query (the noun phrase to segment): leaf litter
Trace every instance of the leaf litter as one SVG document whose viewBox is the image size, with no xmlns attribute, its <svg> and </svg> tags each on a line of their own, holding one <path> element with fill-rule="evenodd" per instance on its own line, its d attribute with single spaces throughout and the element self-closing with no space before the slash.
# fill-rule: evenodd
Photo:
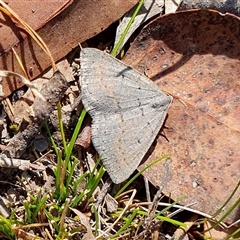
<svg viewBox="0 0 240 240">
<path fill-rule="evenodd" d="M 124 201 L 124 197 L 119 199 L 122 199 L 120 200 L 118 199 L 120 206 L 123 204 L 125 206 L 125 210 L 124 211 L 128 212 L 128 207 L 130 211 L 130 208 L 131 204 L 139 204 L 137 198 L 135 198 L 135 194 L 137 193 L 133 193 L 132 198 L 131 200 L 127 194 L 125 199 Z M 31 189 L 37 188 L 37 186 L 41 186 L 41 178 L 42 178 L 41 174 L 44 173 L 43 175 L 47 175 L 46 168 L 42 168 L 41 171 L 36 171 L 37 174 L 40 174 L 40 178 L 37 180 L 40 180 L 40 184 L 34 184 L 38 182 L 35 182 L 37 178 L 32 178 L 31 173 L 28 177 L 25 175 L 27 182 L 24 183 L 27 184 L 28 184 L 30 178 L 31 180 L 31 177 L 33 182 L 30 188 Z M 82 213 L 79 214 L 75 212 L 81 219 L 82 217 L 83 224 L 85 227 L 85 229 L 89 235 L 90 236 L 92 237 L 92 234 L 91 229 L 88 222 L 89 220 L 83 217 Z M 25 232 L 25 235 L 24 234 L 24 230 L 22 230 L 19 234 L 19 236 L 26 236 L 25 237 L 25 239 L 28 234 L 33 237 L 34 235 L 35 234 L 30 235 L 32 234 Z M 48 187 L 53 185 L 53 179 L 51 179 L 51 175 L 49 175 L 49 182 L 47 179 L 47 185 Z M 53 165 L 54 167 L 54 160 L 51 165 L 51 161 L 49 162 L 50 161 L 45 159 L 47 158 L 43 158 L 43 164 L 45 160 L 46 161 L 48 162 L 50 169 Z M 147 73 L 148 77 L 152 75 L 149 74 L 149 68 L 147 67 L 148 68 L 144 68 L 145 73 Z M 73 221 L 70 218 L 66 218 L 66 223 L 71 224 L 69 223 Z M 168 131 L 166 130 L 164 130 L 164 134 L 168 137 Z M 138 218 L 139 222 L 143 221 L 143 218 Z M 108 218 L 109 224 L 111 221 L 111 217 L 109 220 Z M 125 239 L 128 239 L 129 236 L 126 236 Z M 105 217 L 104 221 L 108 219 L 106 219 L 106 214 Z M 181 105 L 178 105 L 178 107 L 181 107 Z M 183 102 L 184 105 L 187 103 Z M 121 222 L 122 221 L 119 221 L 119 225 Z M 171 177 L 171 173 L 170 171 L 170 175 Z M 161 154 L 157 155 L 160 156 Z M 142 198 L 141 196 L 140 201 Z M 162 86 L 161 89 L 163 89 Z M 173 114 L 172 112 L 171 116 Z M 101 225 L 104 226 L 104 224 Z M 132 237 L 129 238 L 132 239 Z M 48 175 L 47 177 L 48 180 Z M 165 185 L 164 188 L 166 187 Z M 104 227 L 103 230 L 104 232 Z M 167 131 L 167 135 L 166 133 Z M 128 201 L 129 199 L 129 203 Z"/>
<path fill-rule="evenodd" d="M 175 199 L 183 194 L 187 196 L 183 201 L 185 204 L 198 201 L 194 208 L 212 215 L 228 197 L 239 181 L 239 174 L 237 170 L 239 165 L 239 150 L 236 144 L 239 140 L 239 85 L 238 81 L 239 71 L 239 22 L 238 18 L 229 14 L 224 15 L 212 10 L 190 10 L 160 17 L 148 25 L 137 37 L 126 55 L 125 62 L 140 71 L 146 73 L 149 78 L 156 82 L 161 89 L 175 97 L 169 111 L 168 117 L 165 123 L 167 127 L 164 131 L 166 138 L 159 137 L 154 150 L 147 162 L 153 160 L 164 152 L 174 153 L 171 157 L 172 161 L 168 184 L 163 191 L 166 195 L 170 194 Z M 157 187 L 163 171 L 162 164 L 157 164 L 143 174 Z M 236 221 L 238 214 L 236 209 L 224 220 L 231 224 Z M 228 209 L 238 199 L 240 188 L 225 208 Z"/>
</svg>

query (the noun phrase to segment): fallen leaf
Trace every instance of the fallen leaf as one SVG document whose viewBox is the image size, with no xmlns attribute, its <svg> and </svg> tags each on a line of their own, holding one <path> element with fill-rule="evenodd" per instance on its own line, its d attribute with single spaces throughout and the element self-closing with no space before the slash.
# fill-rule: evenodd
<svg viewBox="0 0 240 240">
<path fill-rule="evenodd" d="M 75 144 L 83 147 L 84 148 L 88 148 L 90 146 L 91 140 L 91 124 L 89 120 L 88 122 L 82 129 L 77 139 L 76 140 Z"/>
<path fill-rule="evenodd" d="M 121 0 L 110 1 L 106 0 L 93 1 L 82 1 L 76 0 L 66 8 L 63 11 L 40 28 L 39 28 L 37 32 L 43 39 L 48 46 L 52 54 L 55 61 L 56 61 L 67 55 L 70 51 L 80 43 L 94 36 L 105 29 L 111 24 L 120 18 L 125 13 L 131 9 L 138 1 L 134 0 L 125 1 Z M 46 58 L 46 55 L 34 41 L 30 38 L 25 36 L 10 20 L 10 19 L 0 15 L 1 24 L 0 31 L 3 26 L 11 29 L 6 32 L 0 32 L 0 41 L 4 49 L 0 49 L 0 69 L 5 69 L 19 73 L 21 73 L 21 70 L 13 54 L 10 49 L 13 45 L 17 53 L 20 57 L 31 79 L 32 79 L 39 75 L 44 70 L 51 65 L 50 60 Z M 9 81 L 9 79 L 3 78 L 1 85 L 1 98 L 4 98 L 8 96 L 16 89 L 24 85 L 19 81 Z M 18 36 L 18 38 L 13 40 L 6 39 L 8 34 Z M 26 9 L 26 13 L 28 13 L 30 9 Z M 18 16 L 22 17 L 21 11 Z M 46 2 L 43 2 L 45 7 Z"/>
<path fill-rule="evenodd" d="M 52 18 L 58 14 L 70 5 L 72 4 L 73 0 L 49 1 L 47 5 L 45 1 L 37 1 L 21 0 L 23 1 L 7 0 L 9 1 L 4 1 L 9 7 L 34 29 L 38 29 L 48 22 Z M 16 25 L 0 11 L 0 19 L 2 20 L 1 24 L 0 33 L 1 44 L 0 48 L 0 52 L 9 51 L 14 43 L 15 43 L 19 40 L 18 38 L 20 33 Z M 13 29 L 15 33 L 19 32 L 19 34 L 13 34 Z"/>
<path fill-rule="evenodd" d="M 117 211 L 118 203 L 110 194 L 106 194 L 105 199 L 106 207 L 108 212 L 113 213 Z"/>
<path fill-rule="evenodd" d="M 86 232 L 83 237 L 82 239 L 85 240 L 94 240 L 96 239 L 93 234 L 91 228 L 91 226 L 87 217 L 82 213 L 78 210 L 73 208 L 70 208 L 79 218 L 81 222 L 82 225 L 86 228 Z"/>
<path fill-rule="evenodd" d="M 214 227 L 216 228 L 209 230 L 211 231 L 208 231 L 204 234 L 206 238 L 211 239 L 227 239 L 228 236 L 232 233 L 238 230 L 238 227 L 232 227 L 228 229 L 223 229 L 219 227 Z M 212 225 L 211 223 L 207 222 L 206 221 L 204 229 L 207 229 L 211 227 Z M 239 233 L 235 235 L 234 234 L 234 238 L 240 237 L 240 233 Z"/>
<path fill-rule="evenodd" d="M 154 150 L 148 159 L 146 164 L 167 153 L 171 153 L 172 162 L 170 166 L 168 180 L 163 192 L 176 200 L 179 196 L 186 195 L 186 199 L 181 203 L 186 204 L 198 201 L 194 208 L 211 215 L 218 210 L 230 195 L 237 184 L 240 176 L 240 152 L 238 144 L 240 140 L 240 96 L 239 78 L 240 74 L 240 63 L 239 59 L 240 53 L 240 23 L 238 18 L 230 14 L 222 14 L 216 11 L 204 10 L 192 10 L 166 15 L 152 22 L 144 29 L 133 43 L 124 60 L 125 63 L 144 73 L 156 83 L 162 90 L 167 92 L 175 98 L 169 110 L 163 133 L 158 139 Z M 156 186 L 160 184 L 164 169 L 161 162 L 145 172 L 144 175 Z M 226 219 L 228 223 L 233 223 L 238 217 L 236 208 Z M 222 214 L 238 199 L 240 193 L 240 188 L 225 208 Z"/>
</svg>

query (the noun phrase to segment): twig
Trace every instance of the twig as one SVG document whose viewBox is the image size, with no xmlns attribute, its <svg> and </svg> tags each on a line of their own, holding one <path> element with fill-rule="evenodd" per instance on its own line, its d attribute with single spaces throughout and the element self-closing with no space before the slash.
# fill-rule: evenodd
<svg viewBox="0 0 240 240">
<path fill-rule="evenodd" d="M 162 195 L 162 191 L 165 185 L 166 185 L 167 179 L 169 172 L 169 165 L 168 158 L 164 164 L 164 177 L 163 175 L 161 186 L 160 184 L 159 189 L 155 195 L 151 205 L 148 212 L 148 217 L 146 218 L 145 225 L 145 229 L 148 229 L 152 221 L 154 216 L 159 202 Z"/>
<path fill-rule="evenodd" d="M 62 97 L 66 90 L 68 86 L 67 81 L 63 75 L 57 70 L 49 81 L 45 84 L 40 92 L 46 100 L 45 102 L 42 98 L 37 97 L 34 102 L 32 106 L 33 114 L 30 119 L 31 119 L 28 125 L 22 132 L 18 132 L 10 141 L 4 150 L 3 154 L 10 158 L 20 158 L 23 153 L 28 146 L 34 135 L 37 134 L 44 123 L 47 120 L 59 101 Z"/>
</svg>

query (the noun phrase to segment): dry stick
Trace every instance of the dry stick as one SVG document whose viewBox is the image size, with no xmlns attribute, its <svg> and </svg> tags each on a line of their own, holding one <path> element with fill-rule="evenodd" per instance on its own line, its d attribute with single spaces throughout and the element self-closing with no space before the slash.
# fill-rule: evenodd
<svg viewBox="0 0 240 240">
<path fill-rule="evenodd" d="M 2 101 L 5 102 L 6 106 L 9 108 L 11 116 L 14 116 L 14 109 L 9 99 L 10 98 L 7 98 Z"/>
<path fill-rule="evenodd" d="M 149 208 L 148 215 L 146 218 L 145 223 L 143 227 L 145 230 L 139 235 L 143 235 L 145 231 L 147 231 L 149 228 L 151 224 L 153 219 L 159 202 L 162 195 L 162 191 L 165 185 L 166 185 L 167 179 L 169 172 L 169 164 L 168 159 L 167 159 L 164 164 L 164 174 L 163 176 L 161 186 L 160 184 L 159 189 L 155 195 L 151 205 Z"/>
<path fill-rule="evenodd" d="M 0 153 L 0 169 L 1 167 L 10 168 L 18 168 L 22 170 L 26 170 L 30 169 L 31 165 L 30 161 L 28 160 L 12 158 L 7 157 L 7 156 L 2 153 L 1 155 Z"/>
<path fill-rule="evenodd" d="M 37 97 L 33 103 L 32 108 L 34 115 L 28 125 L 23 131 L 18 133 L 13 137 L 0 156 L 0 159 L 7 159 L 4 157 L 13 158 L 20 158 L 29 144 L 35 134 L 37 134 L 42 126 L 54 109 L 57 103 L 63 96 L 68 87 L 67 81 L 63 75 L 58 71 L 53 74 L 53 76 L 43 87 L 41 93 L 47 101 L 43 101 L 41 98 Z M 5 167 L 9 167 L 8 165 Z"/>
<path fill-rule="evenodd" d="M 99 239 L 103 237 L 103 236 L 105 236 L 103 235 L 110 232 L 122 217 L 126 211 L 127 211 L 133 200 L 136 194 L 136 189 L 133 189 L 132 191 L 132 195 L 127 203 L 125 207 L 118 217 L 114 222 L 104 233 L 105 234 L 102 234 L 99 236 L 98 235 L 96 239 Z"/>
<path fill-rule="evenodd" d="M 150 194 L 149 183 L 146 177 L 144 177 L 144 181 L 146 194 L 146 198 L 148 202 L 151 202 L 151 198 Z M 149 204 L 149 209 L 150 211 L 150 207 L 151 207 Z"/>
<path fill-rule="evenodd" d="M 103 201 L 105 197 L 109 191 L 109 190 L 111 186 L 112 182 L 110 178 L 110 176 L 105 182 L 100 191 L 98 195 L 96 204 L 96 208 L 98 208 Z"/>
<path fill-rule="evenodd" d="M 170 218 L 174 216 L 178 213 L 182 211 L 187 211 L 198 214 L 199 215 L 209 219 L 214 222 L 218 221 L 217 220 L 217 219 L 213 217 L 213 216 L 197 210 L 190 208 L 192 206 L 197 204 L 197 202 L 193 202 L 185 206 L 178 205 L 176 204 L 172 206 L 172 208 L 176 208 L 179 210 L 172 212 L 174 213 L 171 213 L 167 216 Z M 237 225 L 239 222 L 240 224 L 240 219 L 238 219 L 238 220 L 231 224 L 232 225 L 227 225 L 224 223 L 223 222 L 218 225 L 221 227 L 227 229 L 232 228 L 230 227 Z M 147 202 L 144 202 L 140 204 L 139 203 L 130 205 L 130 208 L 134 208 L 136 206 L 141 206 L 147 205 L 147 206 L 151 203 Z M 159 201 L 158 206 L 163 206 L 168 207 L 172 205 L 171 203 L 166 203 L 160 202 Z M 144 210 L 145 211 L 147 211 L 146 207 Z"/>
</svg>

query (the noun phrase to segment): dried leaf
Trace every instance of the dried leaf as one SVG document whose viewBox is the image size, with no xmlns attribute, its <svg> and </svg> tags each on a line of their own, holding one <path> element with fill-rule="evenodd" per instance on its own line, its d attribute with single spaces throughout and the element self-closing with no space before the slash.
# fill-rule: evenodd
<svg viewBox="0 0 240 240">
<path fill-rule="evenodd" d="M 139 0 L 130 0 L 126 1 L 120 0 L 113 1 L 101 0 L 95 2 L 87 1 L 80 1 L 76 0 L 71 4 L 58 15 L 44 25 L 46 18 L 40 25 L 42 26 L 37 32 L 44 40 L 48 45 L 53 57 L 56 61 L 67 55 L 70 51 L 80 43 L 92 37 L 106 28 L 134 6 Z M 34 41 L 22 34 L 15 24 L 0 15 L 3 25 L 0 29 L 0 39 L 1 45 L 5 47 L 0 50 L 1 54 L 0 61 L 0 69 L 3 69 L 7 67 L 8 70 L 14 70 L 16 72 L 20 72 L 21 70 L 13 55 L 9 50 L 12 45 L 17 44 L 14 48 L 24 64 L 25 68 L 32 79 L 39 75 L 45 69 L 51 65 L 50 60 L 46 60 L 46 55 Z M 20 82 L 9 83 L 7 79 L 3 79 L 2 82 L 1 97 L 6 97 L 10 95 L 12 91 L 24 85 Z M 32 9 L 25 8 L 24 10 L 27 16 Z M 48 4 L 44 3 L 44 9 L 50 5 L 52 6 L 50 2 Z M 41 1 L 37 1 L 35 4 L 36 8 L 38 7 Z M 20 11 L 19 15 L 24 19 Z M 14 35 L 14 39 L 8 38 Z M 72 27 L 68 27 L 70 22 Z M 28 0 L 29 6 L 32 7 Z M 55 6 L 59 6 L 55 2 Z M 16 33 L 18 34 L 12 34 L 12 32 Z M 35 30 L 39 25 L 34 28 Z M 98 17 L 96 22 L 96 16 Z"/>
<path fill-rule="evenodd" d="M 87 231 L 84 235 L 82 239 L 85 240 L 94 240 L 96 239 L 93 234 L 91 228 L 88 218 L 82 213 L 78 210 L 73 208 L 70 208 L 79 218 L 81 222 L 81 224 L 85 227 Z"/>
<path fill-rule="evenodd" d="M 239 166 L 240 151 L 237 144 L 240 140 L 239 114 L 240 110 L 240 90 L 239 86 L 240 66 L 239 56 L 240 42 L 240 22 L 238 18 L 229 14 L 223 15 L 216 11 L 204 10 L 190 10 L 192 11 L 179 12 L 161 17 L 151 23 L 142 31 L 129 50 L 124 61 L 145 74 L 158 84 L 161 89 L 174 96 L 174 101 L 169 110 L 164 131 L 164 136 L 159 136 L 155 148 L 147 162 L 154 160 L 165 153 L 171 152 L 171 161 L 168 182 L 163 191 L 166 195 L 170 194 L 175 200 L 182 195 L 187 196 L 182 203 L 186 204 L 197 201 L 194 208 L 212 215 L 225 201 L 229 197 L 239 180 L 240 174 L 238 170 Z M 155 185 L 159 184 L 164 169 L 160 162 L 143 174 Z M 237 217 L 237 209 L 226 218 L 228 223 L 234 222 Z M 227 210 L 236 200 L 240 193 L 240 188 L 226 207 Z"/>
<path fill-rule="evenodd" d="M 112 213 L 117 211 L 118 203 L 110 194 L 106 194 L 105 199 L 105 201 L 107 209 L 108 212 Z"/>
</svg>

